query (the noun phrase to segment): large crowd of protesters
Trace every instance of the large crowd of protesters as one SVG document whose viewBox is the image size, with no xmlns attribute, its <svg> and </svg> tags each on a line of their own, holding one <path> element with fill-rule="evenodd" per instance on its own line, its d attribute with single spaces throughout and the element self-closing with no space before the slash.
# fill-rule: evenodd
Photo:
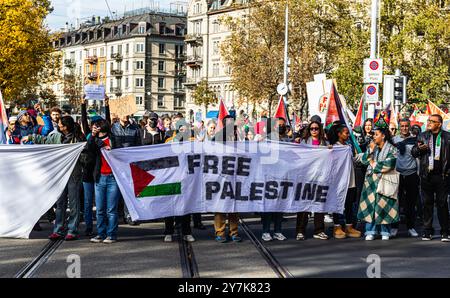
<svg viewBox="0 0 450 298">
<path fill-rule="evenodd" d="M 325 228 L 325 222 L 334 222 L 332 236 L 337 239 L 360 238 L 365 232 L 365 240 L 374 240 L 379 235 L 383 241 L 397 236 L 400 221 L 405 222 L 409 237 L 420 237 L 415 227 L 423 225 L 422 240 L 432 240 L 435 233 L 433 226 L 433 213 L 436 205 L 440 229 L 441 242 L 449 242 L 449 215 L 448 204 L 450 164 L 450 134 L 442 129 L 443 121 L 441 115 L 430 115 L 426 131 L 422 132 L 420 127 L 411 125 L 409 119 L 401 119 L 398 124 L 399 129 L 390 126 L 382 119 L 376 122 L 368 118 L 362 125 L 353 128 L 337 121 L 325 128 L 319 116 L 313 116 L 308 122 L 296 123 L 293 128 L 288 125 L 287 119 L 281 118 L 252 122 L 247 115 L 240 113 L 235 119 L 229 115 L 219 123 L 210 119 L 206 124 L 202 121 L 195 125 L 187 121 L 181 113 L 170 115 L 145 114 L 140 122 L 129 116 L 111 118 L 107 97 L 105 103 L 105 115 L 88 117 L 86 100 L 81 101 L 81 120 L 78 124 L 74 118 L 56 107 L 44 112 L 39 105 L 20 111 L 16 117 L 12 117 L 7 136 L 10 144 L 67 144 L 87 142 L 63 193 L 53 208 L 47 212 L 46 218 L 55 224 L 50 239 L 78 240 L 80 233 L 79 228 L 81 220 L 85 222 L 84 236 L 91 237 L 90 242 L 111 244 L 117 241 L 120 216 L 129 225 L 140 225 L 131 219 L 110 166 L 101 153 L 101 149 L 111 150 L 128 147 L 190 141 L 197 142 L 221 142 L 274 140 L 320 146 L 331 149 L 335 146 L 350 146 L 353 152 L 353 163 L 345 205 L 344 214 L 330 214 L 301 212 L 297 214 L 296 240 L 307 240 L 307 223 L 313 218 L 314 230 L 312 238 L 326 241 L 331 236 Z M 184 216 L 165 218 L 164 242 L 172 242 L 175 231 L 179 227 L 184 240 L 190 242 L 195 241 L 191 224 L 192 220 L 194 229 L 206 229 L 201 214 L 188 214 Z M 226 214 L 216 213 L 214 217 L 215 240 L 221 243 L 229 241 L 241 242 L 238 227 L 239 215 L 235 213 Z M 261 213 L 262 241 L 286 240 L 283 230 L 283 213 Z M 38 222 L 34 230 L 42 230 Z M 352 133 L 357 141 L 350 141 Z M 361 152 L 355 148 L 355 142 L 359 147 Z"/>
</svg>

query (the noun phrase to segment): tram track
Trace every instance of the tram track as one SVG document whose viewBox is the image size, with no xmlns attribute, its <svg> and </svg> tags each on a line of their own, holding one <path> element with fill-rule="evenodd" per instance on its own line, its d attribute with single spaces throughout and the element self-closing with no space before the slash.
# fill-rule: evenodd
<svg viewBox="0 0 450 298">
<path fill-rule="evenodd" d="M 178 232 L 178 237 L 179 247 L 181 266 L 183 278 L 200 278 L 197 261 L 196 262 L 194 251 L 192 245 L 188 242 L 184 240 L 180 230 Z"/>
</svg>

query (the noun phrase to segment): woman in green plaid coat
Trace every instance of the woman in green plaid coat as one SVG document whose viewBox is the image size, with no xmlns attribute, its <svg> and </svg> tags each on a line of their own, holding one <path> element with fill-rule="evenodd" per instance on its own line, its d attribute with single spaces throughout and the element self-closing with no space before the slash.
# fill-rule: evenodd
<svg viewBox="0 0 450 298">
<path fill-rule="evenodd" d="M 361 162 L 368 167 L 359 206 L 358 218 L 366 222 L 366 240 L 374 240 L 376 234 L 380 232 L 383 240 L 389 240 L 390 232 L 390 224 L 399 221 L 399 206 L 397 196 L 389 197 L 377 193 L 378 186 L 381 181 L 381 175 L 395 171 L 397 151 L 395 147 L 389 142 L 390 138 L 390 134 L 386 127 L 383 128 L 377 127 L 375 129 L 374 140 L 366 152 L 362 157 Z M 396 187 L 398 190 L 398 183 Z"/>
</svg>

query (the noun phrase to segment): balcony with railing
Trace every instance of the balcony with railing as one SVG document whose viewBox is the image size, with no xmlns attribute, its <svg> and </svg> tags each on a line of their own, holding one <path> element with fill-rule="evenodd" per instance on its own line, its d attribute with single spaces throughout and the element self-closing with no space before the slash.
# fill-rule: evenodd
<svg viewBox="0 0 450 298">
<path fill-rule="evenodd" d="M 201 34 L 187 34 L 185 38 L 185 42 L 189 44 L 202 44 L 203 42 L 203 38 Z"/>
<path fill-rule="evenodd" d="M 114 76 L 118 77 L 122 77 L 123 73 L 123 71 L 121 70 L 116 69 L 112 69 L 111 71 L 111 75 Z"/>
<path fill-rule="evenodd" d="M 97 80 L 99 76 L 100 75 L 96 72 L 89 72 L 88 75 L 88 79 L 91 80 Z"/>
<path fill-rule="evenodd" d="M 192 88 L 198 85 L 200 81 L 199 79 L 195 78 L 190 78 L 186 80 L 187 81 L 183 83 L 184 87 L 188 88 Z"/>
<path fill-rule="evenodd" d="M 96 56 L 90 56 L 89 58 L 88 56 L 88 60 L 87 58 L 89 64 L 94 64 L 94 65 L 98 63 L 98 57 Z"/>
<path fill-rule="evenodd" d="M 183 94 L 185 93 L 185 89 L 182 87 L 178 87 L 176 88 L 172 88 L 172 93 L 179 94 Z"/>
<path fill-rule="evenodd" d="M 191 56 L 187 58 L 185 62 L 186 65 L 192 68 L 199 67 L 201 67 L 203 62 L 201 57 L 197 56 Z"/>
<path fill-rule="evenodd" d="M 76 63 L 74 59 L 65 59 L 64 62 L 65 66 L 69 68 L 74 68 L 76 65 Z"/>
<path fill-rule="evenodd" d="M 122 96 L 123 92 L 122 94 L 122 90 L 121 88 L 117 88 L 117 87 L 113 89 L 113 91 L 116 97 L 118 97 Z"/>
<path fill-rule="evenodd" d="M 117 61 L 122 61 L 123 59 L 123 58 L 122 54 L 116 53 L 112 53 L 111 56 L 111 58 Z"/>
</svg>

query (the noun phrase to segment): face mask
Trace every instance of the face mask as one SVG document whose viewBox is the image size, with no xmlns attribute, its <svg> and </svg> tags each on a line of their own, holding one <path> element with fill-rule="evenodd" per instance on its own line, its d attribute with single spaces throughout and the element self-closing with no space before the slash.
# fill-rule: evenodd
<svg viewBox="0 0 450 298">
<path fill-rule="evenodd" d="M 150 120 L 149 126 L 154 129 L 155 128 L 157 127 L 157 120 L 152 120 L 154 119 Z"/>
</svg>

